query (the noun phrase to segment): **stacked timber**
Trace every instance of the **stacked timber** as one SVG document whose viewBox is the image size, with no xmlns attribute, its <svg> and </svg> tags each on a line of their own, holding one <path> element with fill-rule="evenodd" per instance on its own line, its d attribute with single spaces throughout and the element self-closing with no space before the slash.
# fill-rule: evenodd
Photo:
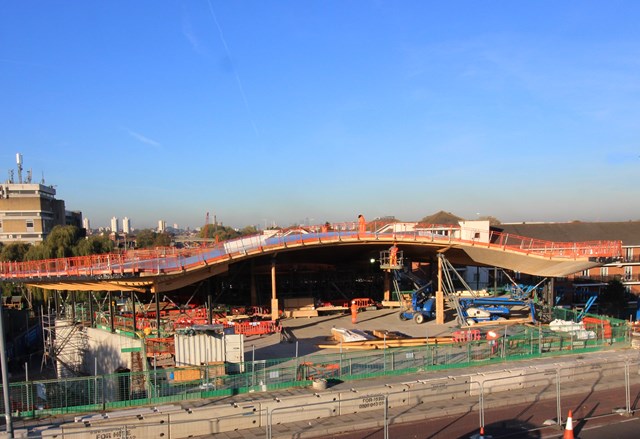
<svg viewBox="0 0 640 439">
<path fill-rule="evenodd" d="M 284 300 L 284 311 L 285 317 L 297 318 L 302 317 L 316 317 L 319 315 L 315 305 L 314 297 L 301 297 L 299 298 L 288 298 Z"/>
<path fill-rule="evenodd" d="M 362 350 L 382 349 L 398 347 L 414 347 L 428 345 L 453 344 L 453 339 L 450 335 L 445 337 L 399 338 L 382 339 L 378 338 L 366 340 L 350 341 L 340 341 L 339 343 L 327 344 L 319 344 L 317 348 L 324 349 Z"/>
</svg>

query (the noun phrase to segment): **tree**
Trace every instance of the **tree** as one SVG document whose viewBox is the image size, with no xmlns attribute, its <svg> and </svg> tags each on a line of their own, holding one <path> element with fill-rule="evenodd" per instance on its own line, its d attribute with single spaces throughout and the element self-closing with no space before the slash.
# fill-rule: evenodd
<svg viewBox="0 0 640 439">
<path fill-rule="evenodd" d="M 31 246 L 30 244 L 26 243 L 18 242 L 14 242 L 0 247 L 0 261 L 10 262 L 20 261 L 24 261 L 25 257 Z"/>
<path fill-rule="evenodd" d="M 136 234 L 136 248 L 145 248 L 166 247 L 170 246 L 172 241 L 172 235 L 167 232 L 158 233 L 152 230 L 148 229 L 144 229 Z"/>
<path fill-rule="evenodd" d="M 50 258 L 59 258 L 68 257 L 73 255 L 73 248 L 77 243 L 81 237 L 79 228 L 75 226 L 55 226 L 45 240 L 44 245 Z"/>
<path fill-rule="evenodd" d="M 114 243 L 108 236 L 102 235 L 94 235 L 79 241 L 73 250 L 74 254 L 78 256 L 86 256 L 94 254 L 104 254 L 113 251 L 114 247 Z"/>
<path fill-rule="evenodd" d="M 150 229 L 145 229 L 136 233 L 136 248 L 151 248 L 155 246 L 156 232 Z"/>
</svg>

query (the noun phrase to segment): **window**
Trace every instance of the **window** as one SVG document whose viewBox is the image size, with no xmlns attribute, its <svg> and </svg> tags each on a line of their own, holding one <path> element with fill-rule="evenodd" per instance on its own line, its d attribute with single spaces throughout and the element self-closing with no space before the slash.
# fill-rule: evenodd
<svg viewBox="0 0 640 439">
<path fill-rule="evenodd" d="M 480 232 L 475 232 L 474 237 L 474 239 L 480 239 Z"/>
<path fill-rule="evenodd" d="M 29 231 L 34 231 L 34 224 L 33 220 L 26 220 L 26 230 Z"/>
<path fill-rule="evenodd" d="M 2 231 L 2 221 L 0 221 L 0 231 Z"/>
<path fill-rule="evenodd" d="M 629 248 L 625 248 L 625 260 L 627 261 L 631 261 L 633 260 L 633 256 L 634 250 L 635 249 L 627 247 Z"/>
<path fill-rule="evenodd" d="M 604 276 L 602 277 L 608 276 L 608 267 L 600 267 L 600 276 Z"/>
<path fill-rule="evenodd" d="M 627 281 L 631 281 L 633 277 L 633 267 L 631 266 L 625 266 L 624 269 L 624 280 Z"/>
</svg>

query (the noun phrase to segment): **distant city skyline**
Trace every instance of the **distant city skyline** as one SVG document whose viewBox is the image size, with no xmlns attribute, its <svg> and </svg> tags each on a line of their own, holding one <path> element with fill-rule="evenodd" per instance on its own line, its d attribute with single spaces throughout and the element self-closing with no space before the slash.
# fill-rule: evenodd
<svg viewBox="0 0 640 439">
<path fill-rule="evenodd" d="M 111 1 L 100 5 L 74 0 L 58 3 L 9 2 L 3 5 L 0 81 L 4 93 L 0 105 L 0 170 L 15 169 L 15 153 L 23 154 L 25 175 L 31 169 L 33 179 L 53 186 L 69 210 L 80 210 L 94 228 L 109 227 L 111 217 L 130 218 L 133 229 L 156 228 L 159 220 L 189 228 L 203 227 L 207 211 L 225 225 L 235 227 L 352 221 L 361 213 L 368 219 L 389 215 L 412 222 L 441 210 L 469 219 L 492 215 L 503 222 L 540 221 L 640 221 L 640 186 L 636 183 L 640 165 L 640 64 L 639 2 L 613 1 L 506 3 L 404 1 L 312 2 L 283 1 L 245 2 L 200 1 L 173 3 Z"/>
</svg>

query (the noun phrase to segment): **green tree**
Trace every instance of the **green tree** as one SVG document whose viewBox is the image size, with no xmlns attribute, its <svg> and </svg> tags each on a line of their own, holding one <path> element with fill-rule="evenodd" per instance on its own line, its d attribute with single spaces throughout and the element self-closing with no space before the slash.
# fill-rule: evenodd
<svg viewBox="0 0 640 439">
<path fill-rule="evenodd" d="M 0 261 L 25 261 L 25 256 L 30 249 L 31 245 L 27 243 L 18 242 L 12 243 L 0 247 Z"/>
<path fill-rule="evenodd" d="M 156 234 L 156 236 L 154 242 L 154 247 L 169 247 L 171 244 L 173 239 L 171 234 L 170 234 L 166 232 L 161 232 L 163 233 Z"/>
<path fill-rule="evenodd" d="M 154 247 L 155 240 L 156 236 L 156 232 L 150 229 L 144 229 L 136 233 L 136 248 L 150 248 Z"/>
<path fill-rule="evenodd" d="M 79 241 L 73 250 L 74 254 L 78 256 L 86 256 L 94 254 L 104 254 L 113 251 L 114 247 L 114 243 L 108 236 L 102 235 L 94 235 Z"/>
<path fill-rule="evenodd" d="M 158 233 L 150 229 L 145 229 L 140 231 L 136 235 L 136 248 L 143 248 L 167 247 L 171 245 L 173 239 L 172 235 L 166 232 Z"/>
<path fill-rule="evenodd" d="M 80 230 L 77 226 L 55 226 L 45 240 L 44 245 L 48 252 L 50 258 L 59 258 L 68 257 L 73 255 L 73 249 L 81 237 Z"/>
</svg>

